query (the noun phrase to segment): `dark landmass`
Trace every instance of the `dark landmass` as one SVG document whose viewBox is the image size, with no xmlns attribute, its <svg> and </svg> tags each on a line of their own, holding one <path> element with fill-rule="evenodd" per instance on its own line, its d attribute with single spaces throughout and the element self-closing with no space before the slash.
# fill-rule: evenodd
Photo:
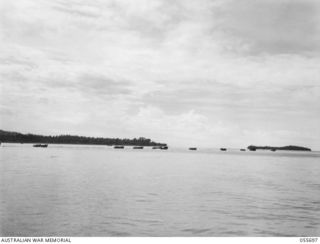
<svg viewBox="0 0 320 244">
<path fill-rule="evenodd" d="M 275 151 L 278 150 L 298 151 L 311 151 L 311 149 L 309 148 L 298 146 L 294 146 L 292 145 L 280 147 L 263 146 L 257 146 L 251 145 L 247 147 L 249 149 L 247 150 L 254 151 L 258 149 L 267 150 Z"/>
<path fill-rule="evenodd" d="M 41 135 L 29 134 L 25 134 L 0 130 L 0 142 L 13 143 L 41 143 L 50 144 L 48 143 L 57 144 L 74 144 L 97 145 L 126 145 L 131 146 L 129 145 L 136 146 L 167 146 L 167 144 L 154 142 L 149 139 L 143 137 L 131 139 L 110 138 L 94 137 L 89 137 L 70 135 L 47 136 Z"/>
</svg>

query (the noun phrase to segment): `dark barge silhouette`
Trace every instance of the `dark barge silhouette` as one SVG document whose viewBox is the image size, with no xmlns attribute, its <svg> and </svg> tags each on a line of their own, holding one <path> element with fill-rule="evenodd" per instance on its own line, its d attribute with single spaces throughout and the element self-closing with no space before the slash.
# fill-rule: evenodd
<svg viewBox="0 0 320 244">
<path fill-rule="evenodd" d="M 34 144 L 33 147 L 39 147 L 44 148 L 48 147 L 48 144 Z"/>
</svg>

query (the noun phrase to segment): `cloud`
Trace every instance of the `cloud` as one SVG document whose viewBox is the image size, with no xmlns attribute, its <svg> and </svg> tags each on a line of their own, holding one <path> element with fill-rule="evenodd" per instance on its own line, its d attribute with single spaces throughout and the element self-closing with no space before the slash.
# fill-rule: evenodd
<svg viewBox="0 0 320 244">
<path fill-rule="evenodd" d="M 311 146 L 319 144 L 319 99 L 320 60 L 319 51 L 319 3 L 314 0 L 267 0 L 255 1 L 213 0 L 188 1 L 180 0 L 145 0 L 131 1 L 125 0 L 91 1 L 85 0 L 63 1 L 22 0 L 18 1 L 3 1 L 1 5 L 0 51 L 1 107 L 3 114 L 1 121 L 3 127 L 13 130 L 37 131 L 43 133 L 77 133 L 81 134 L 125 137 L 145 135 L 166 142 L 166 138 L 176 144 L 181 144 L 194 136 L 194 143 L 213 145 L 213 137 L 222 143 L 239 146 L 245 141 L 249 143 L 271 139 L 279 136 Z"/>
<path fill-rule="evenodd" d="M 127 127 L 134 131 L 140 128 L 143 128 L 143 134 L 149 137 L 151 136 L 161 141 L 165 141 L 171 145 L 186 146 L 193 144 L 200 146 L 216 145 L 226 141 L 227 134 L 231 132 L 231 128 L 219 121 L 213 123 L 205 115 L 197 113 L 192 110 L 186 112 L 173 115 L 168 115 L 160 109 L 154 106 L 148 105 L 148 106 L 140 108 L 136 115 L 128 117 L 124 120 Z M 216 136 L 222 141 L 218 142 L 215 140 L 209 141 L 208 138 L 213 138 Z"/>
<path fill-rule="evenodd" d="M 101 8 L 99 8 L 99 6 L 92 4 L 86 4 L 85 2 L 77 1 L 79 2 L 73 1 L 67 1 L 69 2 L 63 1 L 57 1 L 53 3 L 52 9 L 56 10 L 58 12 L 62 12 L 69 15 L 74 15 L 75 17 L 96 18 L 100 17 L 101 15 Z"/>
<path fill-rule="evenodd" d="M 82 74 L 77 81 L 77 85 L 72 86 L 75 89 L 79 89 L 84 93 L 89 92 L 93 94 L 98 96 L 100 95 L 104 97 L 112 95 L 126 95 L 131 93 L 130 88 L 129 90 L 130 84 L 130 83 L 126 81 L 115 81 L 106 77 L 97 75 L 87 74 Z"/>
<path fill-rule="evenodd" d="M 230 40 L 230 44 L 229 48 L 236 52 L 238 51 L 253 55 L 270 54 L 289 54 L 312 55 L 319 55 L 320 47 L 320 2 L 312 0 L 303 1 L 299 0 L 282 0 L 278 1 L 274 0 L 262 1 L 247 0 L 243 1 L 234 1 L 232 0 L 223 5 L 220 9 L 216 10 L 219 14 L 220 20 L 219 31 Z"/>
</svg>

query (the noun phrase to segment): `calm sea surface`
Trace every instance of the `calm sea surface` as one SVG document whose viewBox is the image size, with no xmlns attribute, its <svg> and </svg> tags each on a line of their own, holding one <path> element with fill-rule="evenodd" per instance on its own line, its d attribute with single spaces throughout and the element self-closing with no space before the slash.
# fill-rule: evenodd
<svg viewBox="0 0 320 244">
<path fill-rule="evenodd" d="M 207 150 L 191 152 L 186 150 L 175 150 L 161 151 L 148 149 L 138 150 L 129 149 L 119 150 L 104 146 L 75 146 L 51 145 L 47 148 L 34 148 L 29 144 L 3 144 L 0 148 L 0 236 L 320 236 L 320 152 L 250 152 Z"/>
</svg>

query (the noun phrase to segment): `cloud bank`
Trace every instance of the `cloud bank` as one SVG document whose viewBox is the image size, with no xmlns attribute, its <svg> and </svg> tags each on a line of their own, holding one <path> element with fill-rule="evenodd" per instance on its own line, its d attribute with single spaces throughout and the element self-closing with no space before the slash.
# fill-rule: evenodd
<svg viewBox="0 0 320 244">
<path fill-rule="evenodd" d="M 211 0 L 170 1 L 166 0 L 122 0 L 94 1 L 82 0 L 60 1 L 20 0 L 16 1 L 2 0 L 0 4 L 0 124 L 3 129 L 49 134 L 72 133 L 84 135 L 122 137 L 144 136 L 179 146 L 197 145 L 202 146 L 225 146 L 242 147 L 252 143 L 277 145 L 298 144 L 320 149 L 320 102 L 320 3 L 315 0 L 263 0 L 259 1 Z"/>
</svg>

